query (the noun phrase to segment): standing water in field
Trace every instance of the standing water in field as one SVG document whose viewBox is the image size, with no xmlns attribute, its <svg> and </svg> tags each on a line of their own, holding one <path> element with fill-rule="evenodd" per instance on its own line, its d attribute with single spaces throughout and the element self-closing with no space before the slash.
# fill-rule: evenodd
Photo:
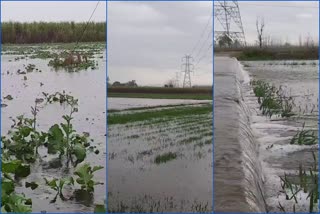
<svg viewBox="0 0 320 214">
<path fill-rule="evenodd" d="M 215 137 L 215 211 L 252 212 L 292 212 L 296 211 L 307 212 L 317 210 L 317 150 L 318 86 L 318 66 L 317 61 L 281 61 L 243 62 L 243 68 L 236 59 L 222 57 L 215 57 Z M 274 107 L 270 108 L 271 102 L 266 103 L 267 98 L 272 98 Z M 267 90 L 261 96 L 261 89 Z"/>
<path fill-rule="evenodd" d="M 244 98 L 252 113 L 252 118 L 251 127 L 259 144 L 259 154 L 263 167 L 263 171 L 265 178 L 265 195 L 269 212 L 314 212 L 318 210 L 318 175 L 318 105 L 319 86 L 318 71 L 318 61 L 314 60 L 300 61 L 266 61 L 242 62 L 249 74 L 251 79 L 255 81 L 262 81 L 280 90 L 278 92 L 282 99 L 287 99 L 285 104 L 282 108 L 287 111 L 289 116 L 273 116 L 270 118 L 264 115 L 259 110 L 259 104 L 253 90 L 256 86 L 244 86 Z"/>
<path fill-rule="evenodd" d="M 109 111 L 108 116 L 108 182 L 108 212 L 206 212 L 212 210 L 212 105 L 206 101 L 180 100 L 129 99 L 124 102 L 123 98 L 108 98 L 108 105 L 115 109 L 126 109 L 122 111 Z M 130 105 L 134 109 L 127 109 Z"/>
<path fill-rule="evenodd" d="M 52 59 L 50 55 L 63 50 L 63 47 L 54 46 L 17 46 L 3 47 L 2 58 L 1 76 L 2 80 L 2 108 L 1 110 L 2 122 L 1 126 L 2 130 L 1 136 L 6 136 L 14 123 L 13 119 L 20 115 L 24 116 L 32 119 L 31 108 L 35 106 L 35 99 L 38 99 L 37 129 L 43 131 L 47 131 L 52 125 L 64 122 L 62 116 L 70 113 L 70 107 L 65 103 L 60 103 L 61 99 L 60 95 L 67 94 L 72 96 L 78 100 L 77 112 L 73 114 L 72 126 L 78 133 L 83 134 L 89 137 L 93 151 L 88 153 L 85 161 L 94 166 L 103 166 L 104 168 L 94 173 L 94 180 L 103 183 L 95 187 L 93 195 L 86 198 L 82 195 L 77 193 L 66 184 L 63 190 L 63 195 L 67 200 L 64 201 L 59 198 L 53 203 L 49 202 L 54 199 L 56 192 L 46 185 L 44 178 L 50 179 L 72 176 L 74 168 L 70 167 L 70 171 L 64 169 L 64 165 L 55 167 L 52 163 L 52 155 L 48 154 L 45 147 L 39 148 L 41 160 L 31 164 L 31 174 L 26 178 L 19 181 L 19 186 L 16 186 L 16 191 L 20 193 L 24 193 L 27 198 L 32 198 L 32 212 L 93 212 L 94 208 L 94 204 L 104 204 L 106 197 L 105 174 L 106 176 L 106 135 L 106 96 L 105 92 L 106 86 L 106 73 L 105 48 L 103 44 L 97 45 L 86 44 L 85 47 L 81 44 L 82 50 L 86 52 L 91 51 L 95 53 L 90 58 L 98 63 L 93 67 L 72 72 L 70 70 L 56 69 L 48 65 Z M 40 186 L 33 190 L 25 187 L 27 182 L 31 183 L 34 182 Z M 47 102 L 49 95 L 57 93 L 55 92 L 60 92 L 59 96 L 53 98 L 53 103 Z"/>
</svg>

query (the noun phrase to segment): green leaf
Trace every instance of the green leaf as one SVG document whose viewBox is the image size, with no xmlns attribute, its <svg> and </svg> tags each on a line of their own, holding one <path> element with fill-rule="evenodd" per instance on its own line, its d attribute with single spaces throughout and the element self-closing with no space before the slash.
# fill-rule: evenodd
<svg viewBox="0 0 320 214">
<path fill-rule="evenodd" d="M 106 210 L 105 205 L 101 204 L 96 204 L 94 209 L 94 213 L 106 213 Z"/>
<path fill-rule="evenodd" d="M 68 125 L 66 124 L 60 123 L 61 126 L 65 133 L 68 133 L 69 132 Z"/>
<path fill-rule="evenodd" d="M 59 150 L 60 152 L 62 147 L 63 148 L 64 147 L 63 140 L 64 136 L 62 131 L 60 128 L 57 124 L 54 124 L 49 130 L 48 135 L 49 133 L 48 140 L 48 153 L 51 154 L 56 154 Z"/>
<path fill-rule="evenodd" d="M 26 182 L 25 185 L 26 188 L 30 188 L 29 187 L 33 190 L 37 188 L 39 185 L 37 183 L 33 182 Z"/>
<path fill-rule="evenodd" d="M 104 168 L 103 166 L 94 166 L 92 170 L 92 172 L 94 172 Z"/>
<path fill-rule="evenodd" d="M 70 177 L 69 179 L 69 183 L 73 185 L 74 185 L 74 181 L 73 177 Z"/>
<path fill-rule="evenodd" d="M 44 179 L 46 183 L 46 185 L 47 185 L 52 189 L 57 191 L 58 189 L 57 180 L 59 179 L 54 178 L 50 181 L 46 178 L 44 178 Z"/>
<path fill-rule="evenodd" d="M 21 161 L 19 160 L 13 160 L 9 162 L 4 162 L 3 160 L 2 165 L 2 172 L 5 173 L 15 173 L 16 169 L 21 165 Z"/>
<path fill-rule="evenodd" d="M 20 178 L 27 177 L 29 175 L 30 175 L 31 170 L 30 169 L 30 165 L 26 164 L 22 164 L 18 166 L 15 172 L 15 176 L 20 177 Z"/>
<path fill-rule="evenodd" d="M 25 137 L 29 136 L 29 135 L 32 130 L 32 128 L 25 126 L 21 128 L 19 129 L 21 130 L 19 130 L 21 134 Z"/>
<path fill-rule="evenodd" d="M 4 181 L 3 179 L 1 186 L 2 184 L 2 192 L 8 194 L 12 194 L 10 193 L 14 192 L 14 187 L 15 189 L 13 181 Z"/>
<path fill-rule="evenodd" d="M 82 144 L 78 143 L 74 146 L 73 153 L 74 153 L 76 157 L 78 162 L 80 163 L 81 162 L 85 159 L 86 155 L 86 150 L 84 146 Z"/>
<path fill-rule="evenodd" d="M 78 181 L 79 179 L 76 180 L 79 184 L 83 184 L 83 181 L 85 185 L 86 184 L 93 178 L 93 176 L 91 172 L 91 168 L 89 164 L 87 163 L 80 165 L 76 170 L 74 173 L 75 175 L 79 176 L 80 180 L 81 179 L 80 183 Z"/>
</svg>

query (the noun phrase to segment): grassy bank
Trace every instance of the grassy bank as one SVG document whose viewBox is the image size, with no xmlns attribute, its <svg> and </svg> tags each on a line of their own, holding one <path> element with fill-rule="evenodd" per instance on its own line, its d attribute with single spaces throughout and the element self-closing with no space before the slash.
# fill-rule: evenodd
<svg viewBox="0 0 320 214">
<path fill-rule="evenodd" d="M 207 100 L 212 100 L 212 88 L 172 88 L 150 87 L 110 87 L 112 88 L 108 88 L 108 97 L 115 97 L 136 98 L 140 98 L 161 99 L 184 99 Z"/>
<path fill-rule="evenodd" d="M 2 44 L 24 44 L 47 43 L 66 43 L 75 42 L 79 40 L 82 42 L 101 42 L 106 40 L 105 32 L 106 30 L 106 22 L 90 22 L 87 27 L 83 35 L 82 34 L 87 23 L 85 22 L 81 22 L 77 23 L 73 22 L 34 22 L 30 23 L 14 22 L 2 22 Z"/>
<path fill-rule="evenodd" d="M 318 49 L 318 47 L 268 47 L 266 48 L 256 48 L 234 49 L 218 49 L 214 51 L 218 54 L 221 53 L 230 53 L 230 55 L 235 57 L 239 60 L 251 61 L 258 60 L 317 60 L 319 56 Z"/>
<path fill-rule="evenodd" d="M 121 114 L 109 114 L 108 117 L 108 125 L 122 124 L 145 121 L 153 119 L 176 117 L 183 116 L 199 114 L 206 114 L 212 112 L 212 105 L 203 105 L 205 106 L 189 107 L 176 108 L 168 109 L 164 109 L 152 111 L 139 112 L 135 113 Z"/>
</svg>

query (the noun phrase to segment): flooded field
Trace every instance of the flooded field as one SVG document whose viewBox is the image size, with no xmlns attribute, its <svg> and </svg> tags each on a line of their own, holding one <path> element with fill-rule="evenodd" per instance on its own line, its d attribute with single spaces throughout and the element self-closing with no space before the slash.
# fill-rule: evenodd
<svg viewBox="0 0 320 214">
<path fill-rule="evenodd" d="M 318 61 L 246 61 L 239 63 L 235 58 L 221 57 L 215 57 L 215 139 L 214 143 L 215 147 L 215 180 L 215 211 L 246 212 L 314 212 L 318 210 L 318 196 L 317 192 L 318 184 L 318 139 Z"/>
<path fill-rule="evenodd" d="M 281 88 L 278 92 L 286 102 L 286 110 L 291 114 L 283 117 L 274 115 L 271 118 L 263 115 L 255 94 L 252 90 L 256 86 L 243 85 L 243 93 L 244 99 L 252 114 L 252 118 L 251 127 L 259 144 L 259 154 L 264 175 L 265 196 L 267 205 L 267 210 L 271 212 L 278 212 L 282 211 L 289 212 L 314 212 L 318 210 L 318 146 L 318 95 L 319 97 L 318 61 L 310 61 L 296 61 L 242 62 L 249 75 L 251 80 L 260 80 L 272 84 L 277 88 Z"/>
<path fill-rule="evenodd" d="M 30 46 L 4 46 L 2 51 L 1 82 L 2 91 L 1 106 L 2 115 L 1 134 L 6 139 L 12 139 L 7 142 L 2 142 L 2 153 L 3 161 L 10 163 L 14 160 L 22 161 L 23 165 L 30 168 L 31 173 L 15 179 L 15 192 L 24 193 L 26 198 L 32 199 L 32 207 L 25 204 L 18 205 L 27 211 L 38 212 L 44 211 L 51 212 L 93 212 L 95 204 L 104 204 L 106 197 L 105 177 L 106 173 L 106 74 L 106 54 L 104 44 L 88 44 L 80 44 L 76 50 L 87 55 L 89 59 L 87 64 L 84 63 L 72 68 L 68 67 L 56 66 L 53 62 L 74 47 L 75 44 Z M 87 191 L 87 183 L 80 186 L 78 178 L 82 179 L 86 172 L 78 176 L 73 172 L 85 169 L 85 163 L 95 166 L 104 167 L 94 172 L 92 179 L 100 184 Z M 29 149 L 35 149 L 23 147 L 31 138 L 34 143 L 34 136 L 39 136 L 37 147 L 38 154 L 33 154 Z M 23 153 L 28 153 L 29 156 L 19 156 L 15 153 L 10 153 L 13 148 L 17 149 L 21 148 Z M 28 130 L 19 141 L 13 135 L 20 135 L 23 130 Z M 63 187 L 58 190 L 54 186 L 62 183 L 61 179 L 65 179 Z M 65 158 L 72 160 L 68 166 L 66 165 Z M 70 148 L 63 147 L 70 142 Z M 73 177 L 74 182 L 70 182 L 69 177 Z M 71 116 L 71 121 L 66 117 L 62 115 Z M 22 114 L 24 118 L 16 118 Z M 61 123 L 68 124 L 64 127 Z M 58 144 L 62 142 L 67 144 Z M 32 188 L 28 187 L 32 184 Z"/>
<path fill-rule="evenodd" d="M 195 101 L 179 101 L 155 100 L 151 101 L 147 99 L 142 102 L 138 99 L 130 99 L 133 104 L 138 103 L 143 105 L 131 105 L 131 107 L 152 106 L 152 109 L 142 108 L 108 113 L 108 183 L 108 212 L 175 212 L 208 211 L 212 210 L 212 107 L 211 103 L 199 104 Z M 109 99 L 108 104 L 114 107 L 123 100 Z M 166 106 L 173 103 L 180 104 L 194 103 L 198 105 Z M 127 108 L 127 105 L 118 105 L 118 109 Z M 153 104 L 162 105 L 158 107 Z"/>
</svg>

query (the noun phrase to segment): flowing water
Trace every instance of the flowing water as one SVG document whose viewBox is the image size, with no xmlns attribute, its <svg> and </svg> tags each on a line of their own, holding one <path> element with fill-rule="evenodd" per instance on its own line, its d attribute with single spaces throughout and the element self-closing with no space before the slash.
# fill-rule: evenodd
<svg viewBox="0 0 320 214">
<path fill-rule="evenodd" d="M 307 168 L 314 164 L 312 152 L 317 152 L 317 145 L 306 146 L 302 145 L 291 145 L 290 141 L 299 129 L 301 130 L 304 122 L 306 128 L 318 131 L 318 66 L 317 61 L 296 61 L 242 62 L 244 66 L 241 66 L 237 60 L 226 57 L 215 57 L 215 119 L 214 123 L 215 127 L 215 162 L 214 166 L 215 196 L 215 211 L 248 212 L 280 212 L 279 201 L 287 212 L 292 212 L 294 200 L 286 200 L 281 188 L 280 176 L 287 174 L 296 174 L 300 164 Z M 296 115 L 288 120 L 277 117 L 268 118 L 261 113 L 257 99 L 254 94 L 250 83 L 252 79 L 265 81 L 278 87 L 281 85 L 285 92 L 293 97 L 295 105 L 293 111 Z M 298 202 L 295 206 L 296 211 L 308 212 L 308 206 L 307 194 L 300 192 L 298 196 Z"/>
<path fill-rule="evenodd" d="M 76 199 L 66 201 L 62 201 L 58 199 L 56 203 L 48 203 L 54 198 L 55 194 L 50 188 L 46 186 L 43 177 L 52 178 L 67 176 L 73 172 L 64 173 L 62 169 L 48 169 L 41 165 L 37 165 L 32 166 L 32 172 L 30 176 L 21 182 L 17 190 L 26 193 L 27 197 L 32 198 L 33 204 L 33 212 L 47 211 L 48 212 L 93 212 L 94 203 L 98 203 L 103 204 L 106 197 L 106 185 L 105 187 L 106 176 L 106 91 L 106 63 L 105 58 L 106 52 L 104 51 L 101 56 L 95 56 L 98 63 L 97 69 L 90 69 L 77 72 L 69 72 L 61 70 L 57 71 L 47 66 L 49 60 L 39 59 L 32 59 L 27 57 L 16 61 L 16 55 L 2 55 L 1 78 L 2 102 L 1 117 L 1 134 L 5 136 L 13 123 L 11 119 L 23 114 L 28 117 L 31 117 L 30 107 L 33 106 L 36 98 L 43 98 L 42 92 L 50 93 L 61 92 L 64 90 L 79 100 L 79 111 L 74 114 L 73 126 L 79 133 L 86 132 L 90 132 L 90 138 L 94 139 L 93 145 L 97 146 L 100 152 L 98 155 L 90 153 L 86 160 L 92 165 L 100 165 L 105 168 L 95 173 L 95 179 L 104 183 L 104 185 L 96 187 L 92 201 L 83 201 Z M 38 128 L 46 131 L 54 124 L 63 122 L 62 115 L 69 114 L 70 110 L 68 106 L 57 104 L 52 104 L 42 105 L 38 114 Z M 42 72 L 36 71 L 22 75 L 17 73 L 18 70 L 24 70 L 24 65 L 33 64 Z M 32 191 L 23 187 L 25 181 L 34 181 L 40 184 L 38 188 Z M 71 189 L 66 189 L 65 196 L 71 196 L 72 192 Z M 10 94 L 14 100 L 7 100 L 2 98 Z"/>
<path fill-rule="evenodd" d="M 286 212 L 293 212 L 293 204 L 296 212 L 309 212 L 309 201 L 307 198 L 308 193 L 299 192 L 297 196 L 297 202 L 295 205 L 294 200 L 286 200 L 286 196 L 282 192 L 280 179 L 285 173 L 293 176 L 298 175 L 299 165 L 301 164 L 303 168 L 309 170 L 314 163 L 312 152 L 318 157 L 318 145 L 292 145 L 289 143 L 298 130 L 302 130 L 303 124 L 306 130 L 313 130 L 318 134 L 318 99 L 319 93 L 318 89 L 319 85 L 318 72 L 318 62 L 310 60 L 308 61 L 290 61 L 252 62 L 242 62 L 245 66 L 251 79 L 262 80 L 273 84 L 277 87 L 281 86 L 284 91 L 293 98 L 294 106 L 293 111 L 296 115 L 291 118 L 285 119 L 274 117 L 270 119 L 262 116 L 258 109 L 257 99 L 248 85 L 244 86 L 245 90 L 244 94 L 245 100 L 252 112 L 252 118 L 251 127 L 259 144 L 259 152 L 260 160 L 263 166 L 263 171 L 265 178 L 265 195 L 268 206 L 268 211 L 273 212 L 280 212 L 279 202 Z M 315 204 L 316 210 L 318 206 Z"/>
</svg>

